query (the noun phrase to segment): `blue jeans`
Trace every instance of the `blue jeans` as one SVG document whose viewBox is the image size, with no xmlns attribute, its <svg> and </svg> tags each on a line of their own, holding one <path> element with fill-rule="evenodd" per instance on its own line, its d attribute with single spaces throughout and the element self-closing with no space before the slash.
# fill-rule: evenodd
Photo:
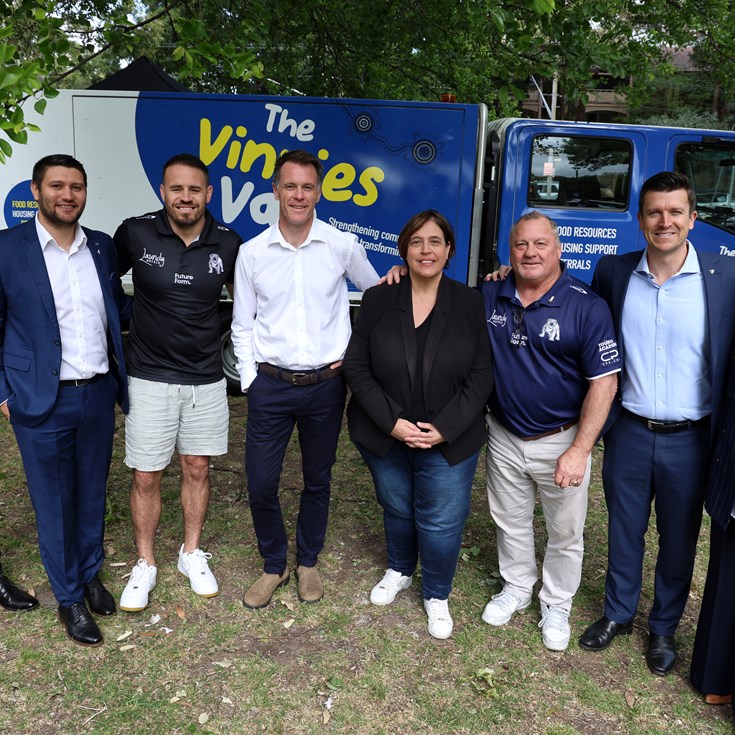
<svg viewBox="0 0 735 735">
<path fill-rule="evenodd" d="M 390 568 L 407 576 L 413 574 L 420 555 L 422 570 L 422 591 L 424 599 L 447 599 L 452 588 L 452 582 L 460 552 L 463 527 L 469 513 L 472 484 L 479 455 L 479 451 L 466 460 L 450 466 L 439 449 L 412 449 L 396 442 L 384 457 L 377 456 L 358 444 L 358 448 L 373 476 L 378 501 L 384 511 L 384 527 Z"/>
</svg>

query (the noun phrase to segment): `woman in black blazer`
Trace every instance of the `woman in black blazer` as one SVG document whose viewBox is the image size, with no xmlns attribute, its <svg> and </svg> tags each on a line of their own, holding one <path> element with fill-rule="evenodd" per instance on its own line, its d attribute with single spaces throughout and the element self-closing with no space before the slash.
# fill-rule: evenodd
<svg viewBox="0 0 735 735">
<path fill-rule="evenodd" d="M 453 625 L 447 603 L 460 550 L 463 527 L 469 511 L 471 490 L 480 449 L 485 441 L 484 406 L 493 386 L 492 364 L 483 301 L 480 293 L 445 276 L 443 271 L 455 250 L 454 232 L 447 220 L 434 209 L 416 215 L 403 227 L 398 240 L 399 253 L 407 265 L 409 276 L 396 285 L 380 285 L 366 291 L 343 363 L 344 374 L 353 394 L 347 412 L 350 435 L 371 470 L 379 503 L 383 509 L 389 568 L 381 581 L 373 588 L 370 598 L 374 605 L 390 604 L 398 592 L 410 586 L 417 561 L 421 557 L 424 606 L 429 619 L 428 630 L 436 638 L 449 638 Z"/>
</svg>

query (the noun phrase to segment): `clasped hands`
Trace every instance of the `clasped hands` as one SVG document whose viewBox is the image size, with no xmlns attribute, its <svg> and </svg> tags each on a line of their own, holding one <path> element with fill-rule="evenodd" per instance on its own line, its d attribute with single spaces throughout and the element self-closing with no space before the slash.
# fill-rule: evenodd
<svg viewBox="0 0 735 735">
<path fill-rule="evenodd" d="M 427 449 L 432 447 L 445 441 L 444 437 L 433 424 L 425 422 L 418 422 L 414 424 L 404 419 L 398 419 L 391 433 L 393 437 L 407 445 L 408 447 L 420 449 Z"/>
</svg>

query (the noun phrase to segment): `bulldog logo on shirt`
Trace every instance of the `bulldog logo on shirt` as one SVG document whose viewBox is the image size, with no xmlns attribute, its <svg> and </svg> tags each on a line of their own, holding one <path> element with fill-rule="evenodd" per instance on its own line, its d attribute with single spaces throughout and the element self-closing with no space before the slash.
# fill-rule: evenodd
<svg viewBox="0 0 735 735">
<path fill-rule="evenodd" d="M 553 318 L 549 318 L 544 325 L 538 337 L 547 337 L 551 341 L 560 341 L 560 329 L 557 320 Z"/>
<path fill-rule="evenodd" d="M 211 253 L 209 257 L 209 273 L 223 274 L 224 269 L 223 263 L 220 256 L 216 253 Z"/>
</svg>

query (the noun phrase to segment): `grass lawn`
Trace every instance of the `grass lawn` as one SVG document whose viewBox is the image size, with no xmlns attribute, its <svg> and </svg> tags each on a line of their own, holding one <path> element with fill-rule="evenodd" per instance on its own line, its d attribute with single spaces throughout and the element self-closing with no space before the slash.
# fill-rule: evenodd
<svg viewBox="0 0 735 735">
<path fill-rule="evenodd" d="M 248 507 L 242 463 L 247 400 L 232 399 L 230 454 L 212 461 L 212 499 L 202 541 L 220 585 L 221 595 L 210 600 L 195 597 L 175 566 L 182 537 L 176 462 L 165 473 L 163 515 L 157 541 L 158 583 L 147 610 L 99 621 L 107 642 L 100 648 L 86 649 L 69 642 L 63 631 L 36 546 L 34 519 L 15 442 L 7 422 L 0 423 L 0 547 L 5 570 L 15 583 L 33 590 L 42 602 L 41 609 L 27 614 L 0 613 L 0 733 L 7 735 L 52 734 L 171 735 L 175 733 L 409 735 L 504 733 L 558 735 L 652 735 L 660 733 L 733 733 L 729 708 L 706 707 L 688 684 L 688 671 L 707 558 L 707 524 L 705 520 L 690 600 L 677 635 L 680 659 L 671 675 L 662 679 L 649 674 L 644 657 L 652 579 L 649 555 L 639 616 L 632 636 L 619 639 L 604 653 L 585 652 L 575 644 L 579 633 L 601 614 L 606 556 L 606 516 L 599 475 L 602 449 L 596 449 L 582 582 L 572 614 L 573 642 L 565 653 L 551 653 L 542 646 L 537 601 L 503 628 L 490 628 L 479 619 L 485 603 L 499 588 L 494 534 L 484 492 L 484 466 L 478 469 L 463 550 L 450 603 L 456 630 L 447 642 L 428 636 L 418 580 L 385 609 L 369 605 L 369 591 L 384 573 L 385 559 L 381 517 L 368 472 L 344 431 L 334 472 L 330 527 L 320 566 L 327 594 L 318 605 L 300 604 L 293 582 L 277 591 L 269 607 L 255 612 L 241 606 L 242 593 L 262 570 Z M 128 502 L 130 471 L 123 465 L 123 419 L 121 415 L 108 491 L 107 557 L 102 577 L 117 599 L 136 560 Z M 281 488 L 284 511 L 292 539 L 300 485 L 298 441 L 292 439 Z M 543 520 L 537 508 L 538 539 L 543 543 Z M 654 528 L 648 534 L 655 548 Z"/>
</svg>

